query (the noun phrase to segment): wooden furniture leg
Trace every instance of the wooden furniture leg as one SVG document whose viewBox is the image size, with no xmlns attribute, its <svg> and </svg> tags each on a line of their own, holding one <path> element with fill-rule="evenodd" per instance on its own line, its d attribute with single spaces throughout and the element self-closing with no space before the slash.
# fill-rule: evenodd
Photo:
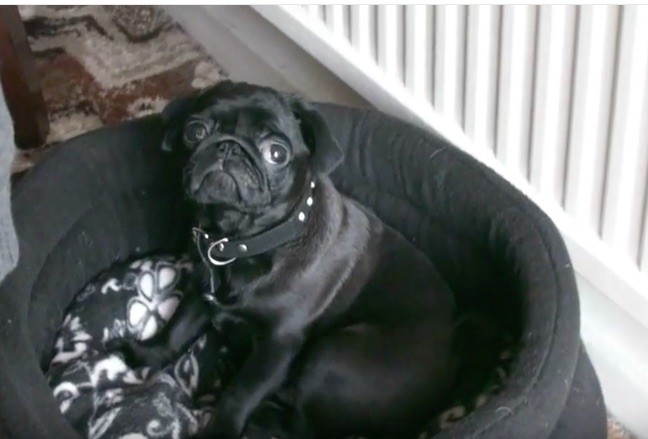
<svg viewBox="0 0 648 439">
<path fill-rule="evenodd" d="M 36 72 L 35 60 L 28 44 L 26 32 L 18 11 L 17 6 L 0 6 L 0 78 L 8 108 L 14 120 L 15 136 L 17 146 L 21 148 L 31 148 L 44 145 L 49 129 L 49 124 L 41 87 Z"/>
</svg>

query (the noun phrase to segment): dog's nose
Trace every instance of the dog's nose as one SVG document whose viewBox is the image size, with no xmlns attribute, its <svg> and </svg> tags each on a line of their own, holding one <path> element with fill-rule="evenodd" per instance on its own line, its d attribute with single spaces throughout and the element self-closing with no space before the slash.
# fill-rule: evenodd
<svg viewBox="0 0 648 439">
<path fill-rule="evenodd" d="M 185 170 L 185 186 L 189 193 L 194 195 L 197 194 L 206 179 L 210 173 L 223 170 L 223 164 L 230 158 L 234 158 L 244 154 L 243 147 L 237 139 L 229 137 L 222 138 L 197 152 L 191 160 L 190 164 Z"/>
<path fill-rule="evenodd" d="M 216 143 L 217 149 L 222 153 L 229 154 L 235 152 L 242 151 L 242 147 L 240 143 L 235 140 L 231 139 L 224 139 Z"/>
</svg>

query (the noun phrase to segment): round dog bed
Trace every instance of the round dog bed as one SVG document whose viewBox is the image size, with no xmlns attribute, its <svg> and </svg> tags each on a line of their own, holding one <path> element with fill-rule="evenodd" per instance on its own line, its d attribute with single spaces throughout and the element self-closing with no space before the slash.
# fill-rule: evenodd
<svg viewBox="0 0 648 439">
<path fill-rule="evenodd" d="M 499 391 L 471 413 L 438 434 L 437 438 L 605 438 L 605 411 L 598 381 L 579 340 L 579 307 L 574 275 L 564 244 L 554 225 L 540 210 L 499 176 L 434 134 L 376 112 L 326 105 L 319 105 L 347 156 L 332 178 L 341 191 L 371 207 L 386 222 L 404 234 L 433 260 L 456 294 L 459 307 L 466 312 L 487 313 L 502 331 L 513 336 L 518 348 Z M 133 260 L 144 254 L 180 253 L 189 230 L 182 199 L 179 166 L 159 149 L 164 127 L 158 115 L 86 134 L 56 147 L 49 156 L 16 183 L 13 196 L 14 216 L 20 243 L 20 262 L 0 289 L 0 437 L 65 438 L 79 436 L 62 413 L 46 379 L 56 335 L 68 307 L 77 293 L 95 276 L 118 261 Z M 463 347 L 479 363 L 480 345 Z"/>
</svg>

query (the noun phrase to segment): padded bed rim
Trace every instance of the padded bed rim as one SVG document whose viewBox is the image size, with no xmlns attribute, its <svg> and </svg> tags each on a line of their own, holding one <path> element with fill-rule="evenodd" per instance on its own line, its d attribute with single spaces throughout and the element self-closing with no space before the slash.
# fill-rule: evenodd
<svg viewBox="0 0 648 439">
<path fill-rule="evenodd" d="M 545 361 L 537 370 L 537 380 L 526 384 L 525 392 L 518 394 L 513 405 L 511 400 L 504 397 L 495 397 L 485 406 L 457 424 L 453 429 L 441 433 L 438 438 L 474 437 L 487 435 L 491 437 L 508 437 L 516 431 L 511 422 L 531 427 L 530 422 L 556 422 L 567 397 L 577 360 L 578 333 L 562 334 L 557 327 L 554 335 L 564 337 L 566 342 L 557 353 L 553 341 L 545 353 Z M 5 354 L 0 357 L 0 374 L 5 372 L 5 366 L 17 357 L 34 359 L 29 368 L 22 369 L 21 378 L 31 382 L 31 387 L 40 390 L 42 400 L 30 400 L 33 410 L 29 412 L 47 420 L 47 424 L 36 426 L 29 416 L 25 416 L 25 432 L 35 437 L 42 437 L 56 433 L 56 437 L 77 437 L 75 433 L 61 415 L 40 371 L 35 367 L 38 363 L 31 346 L 19 345 L 11 358 Z M 99 157 L 101 149 L 84 144 L 90 138 L 94 143 L 105 134 L 93 132 L 61 145 L 21 181 L 17 184 L 14 194 L 14 212 L 17 218 L 29 211 L 29 181 L 44 179 L 61 183 L 56 162 L 88 160 L 88 155 L 82 153 L 85 148 L 93 148 Z M 557 230 L 540 210 L 521 196 L 506 182 L 481 165 L 476 166 L 474 160 L 448 144 L 444 146 L 453 157 L 472 169 L 477 168 L 481 176 L 506 194 L 533 222 L 545 245 L 545 249 L 556 269 L 555 261 L 565 259 L 566 251 L 561 243 L 555 248 Z M 563 271 L 555 272 L 555 298 L 558 307 L 556 318 L 570 317 L 577 322 L 578 309 L 572 272 L 567 273 L 568 279 L 561 279 Z M 4 340 L 18 342 L 20 337 L 27 339 L 26 321 L 7 323 L 0 320 L 0 336 Z M 0 298 L 10 293 L 11 286 L 26 276 L 35 279 L 38 273 L 33 265 L 26 267 L 21 263 L 19 268 L 7 280 L 0 291 Z M 148 129 L 153 138 L 144 136 L 146 141 L 157 144 L 155 137 L 161 121 L 154 117 L 123 125 L 119 130 L 137 130 L 142 125 L 149 124 Z M 537 421 L 537 404 L 528 404 L 534 392 L 542 399 L 550 399 L 555 418 Z M 20 397 L 23 392 L 19 387 L 3 387 L 0 391 L 0 408 L 7 400 L 29 402 Z M 338 112 L 354 112 L 354 121 L 360 116 L 365 124 L 372 112 L 347 109 L 335 106 L 325 105 L 321 109 L 329 118 L 332 109 Z M 17 220 L 19 236 L 22 242 L 32 241 L 35 235 L 35 230 L 26 230 Z M 0 315 L 5 316 L 22 315 L 18 310 L 7 308 Z M 562 386 L 563 392 L 545 391 L 553 383 L 555 387 Z M 113 158 L 117 157 L 114 150 L 110 151 L 104 147 L 104 154 Z M 538 431 L 548 431 L 552 427 L 546 424 L 538 426 Z M 77 185 L 72 181 L 63 180 L 73 191 Z M 131 167 L 140 169 L 147 163 L 132 163 Z M 419 129 L 399 121 L 405 129 L 415 130 Z M 16 378 L 3 376 L 1 381 L 12 380 L 16 383 Z M 488 410 L 495 407 L 508 407 L 509 410 Z M 41 248 L 45 255 L 50 250 Z M 79 289 L 89 280 L 84 279 Z M 553 239 L 555 245 L 546 244 Z M 49 230 L 55 236 L 58 231 Z M 560 375 L 556 376 L 556 370 L 560 370 Z M 109 132 L 110 128 L 99 131 Z"/>
</svg>

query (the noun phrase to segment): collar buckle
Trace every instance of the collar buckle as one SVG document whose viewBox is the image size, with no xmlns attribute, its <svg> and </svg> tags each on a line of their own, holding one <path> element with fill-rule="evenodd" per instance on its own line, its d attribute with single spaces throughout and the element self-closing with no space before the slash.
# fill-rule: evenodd
<svg viewBox="0 0 648 439">
<path fill-rule="evenodd" d="M 238 258 L 234 258 L 223 260 L 216 259 L 212 254 L 212 251 L 215 249 L 222 248 L 224 243 L 229 242 L 228 238 L 226 237 L 212 243 L 211 243 L 207 251 L 207 258 L 213 265 L 218 266 L 224 266 L 233 262 Z"/>
</svg>

